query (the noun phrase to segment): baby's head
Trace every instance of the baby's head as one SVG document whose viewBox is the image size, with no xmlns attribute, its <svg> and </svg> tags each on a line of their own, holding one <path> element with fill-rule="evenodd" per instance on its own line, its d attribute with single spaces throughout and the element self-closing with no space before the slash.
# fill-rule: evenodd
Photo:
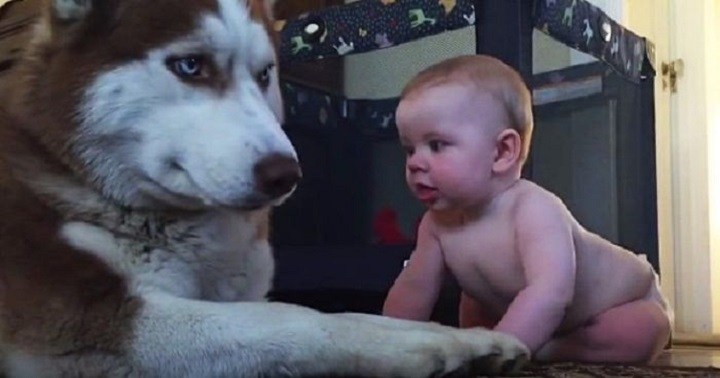
<svg viewBox="0 0 720 378">
<path fill-rule="evenodd" d="M 524 163 L 528 156 L 533 126 L 532 102 L 530 93 L 523 80 L 515 70 L 498 59 L 483 55 L 468 55 L 448 59 L 427 68 L 414 77 L 404 88 L 401 95 L 401 101 L 417 95 L 431 88 L 461 86 L 479 96 L 468 96 L 462 99 L 464 106 L 473 107 L 477 106 L 478 101 L 493 101 L 495 106 L 501 107 L 502 116 L 497 118 L 499 122 L 497 129 L 498 133 L 505 129 L 513 129 L 519 134 L 521 143 L 520 163 Z"/>
</svg>

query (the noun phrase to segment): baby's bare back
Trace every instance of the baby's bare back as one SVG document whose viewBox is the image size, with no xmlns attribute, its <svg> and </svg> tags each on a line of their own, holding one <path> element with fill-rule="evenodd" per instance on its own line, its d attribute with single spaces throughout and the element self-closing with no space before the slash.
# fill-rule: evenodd
<svg viewBox="0 0 720 378">
<path fill-rule="evenodd" d="M 511 188 L 476 220 L 459 225 L 440 221 L 436 224 L 447 266 L 465 292 L 476 298 L 491 315 L 499 319 L 519 292 L 527 286 L 526 266 L 520 246 L 515 216 L 518 206 L 523 206 L 523 201 L 550 201 L 551 206 L 562 207 L 560 222 L 566 222 L 572 232 L 576 270 L 574 283 L 570 282 L 574 287 L 573 298 L 559 329 L 570 329 L 582 324 L 594 316 L 608 309 L 646 296 L 653 284 L 654 273 L 650 264 L 636 255 L 582 228 L 557 197 L 533 183 L 523 180 Z M 553 265 L 549 264 L 533 267 L 551 275 L 557 271 Z M 547 219 L 537 219 L 539 226 Z"/>
<path fill-rule="evenodd" d="M 610 308 L 645 297 L 654 286 L 655 275 L 652 266 L 644 259 L 632 252 L 613 244 L 597 235 L 585 230 L 573 219 L 573 239 L 575 244 L 577 272 L 576 276 L 575 293 L 572 306 L 568 309 L 568 313 L 563 325 L 571 328 L 587 320 L 593 316 Z"/>
</svg>

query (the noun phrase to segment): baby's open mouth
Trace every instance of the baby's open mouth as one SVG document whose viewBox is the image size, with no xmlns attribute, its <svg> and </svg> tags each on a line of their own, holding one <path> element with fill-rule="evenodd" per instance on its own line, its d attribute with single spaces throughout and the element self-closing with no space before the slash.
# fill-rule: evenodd
<svg viewBox="0 0 720 378">
<path fill-rule="evenodd" d="M 415 184 L 415 193 L 418 199 L 423 202 L 428 203 L 434 202 L 437 198 L 437 188 L 423 184 Z"/>
</svg>

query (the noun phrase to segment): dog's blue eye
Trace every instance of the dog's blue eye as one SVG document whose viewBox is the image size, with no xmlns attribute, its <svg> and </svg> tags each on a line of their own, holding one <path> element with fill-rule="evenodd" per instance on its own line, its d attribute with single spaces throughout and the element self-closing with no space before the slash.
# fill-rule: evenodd
<svg viewBox="0 0 720 378">
<path fill-rule="evenodd" d="M 261 88 L 267 88 L 270 83 L 270 79 L 271 71 L 276 66 L 272 63 L 268 65 L 261 71 L 256 75 L 256 80 L 258 84 L 259 84 Z"/>
<path fill-rule="evenodd" d="M 187 56 L 189 57 L 169 58 L 166 63 L 169 69 L 175 74 L 183 78 L 198 78 L 204 76 L 205 72 L 205 63 L 203 58 L 199 56 Z"/>
</svg>

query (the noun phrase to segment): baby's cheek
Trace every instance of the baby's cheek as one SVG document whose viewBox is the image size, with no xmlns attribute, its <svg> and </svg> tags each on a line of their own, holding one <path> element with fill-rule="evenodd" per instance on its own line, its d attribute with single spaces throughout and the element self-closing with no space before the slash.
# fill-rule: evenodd
<svg viewBox="0 0 720 378">
<path fill-rule="evenodd" d="M 455 183 L 462 186 L 475 186 L 481 183 L 482 179 L 478 171 L 478 164 L 475 165 L 462 161 L 453 164 L 444 166 L 439 169 L 439 175 L 445 178 L 445 180 Z"/>
<path fill-rule="evenodd" d="M 455 181 L 461 180 L 468 177 L 468 173 L 472 172 L 470 164 L 468 164 L 461 160 L 442 160 L 437 162 L 433 167 L 433 175 L 438 178 Z"/>
</svg>

